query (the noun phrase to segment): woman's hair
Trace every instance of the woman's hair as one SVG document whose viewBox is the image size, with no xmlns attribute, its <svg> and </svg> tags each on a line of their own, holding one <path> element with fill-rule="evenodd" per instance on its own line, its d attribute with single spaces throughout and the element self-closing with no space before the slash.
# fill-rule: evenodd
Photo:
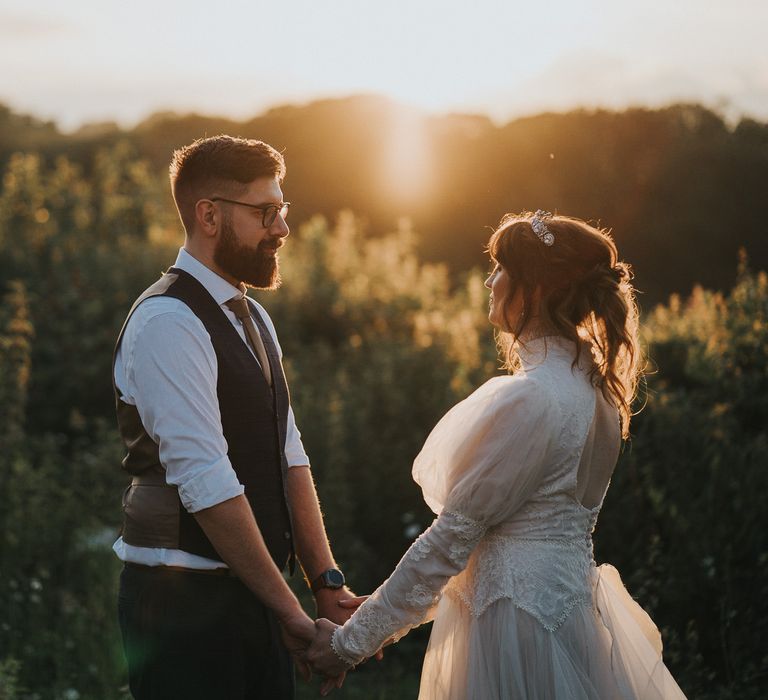
<svg viewBox="0 0 768 700">
<path fill-rule="evenodd" d="M 513 325 L 508 323 L 498 338 L 500 349 L 505 352 L 506 366 L 510 370 L 521 366 L 517 348 L 524 343 L 525 330 L 549 329 L 576 343 L 578 362 L 582 340 L 591 343 L 594 366 L 591 371 L 592 381 L 601 388 L 604 397 L 619 409 L 623 437 L 628 438 L 632 404 L 641 370 L 641 353 L 638 340 L 638 316 L 630 266 L 619 260 L 616 245 L 608 232 L 571 217 L 527 213 L 506 215 L 491 237 L 487 248 L 491 257 L 505 269 L 512 284 L 503 305 L 504 319 L 510 318 L 509 307 L 516 295 L 522 303 L 522 311 Z M 542 240 L 547 231 L 555 238 Z M 532 223 L 536 224 L 539 235 L 533 230 Z M 530 322 L 536 315 L 535 328 Z M 542 221 L 547 229 L 539 228 Z"/>
</svg>

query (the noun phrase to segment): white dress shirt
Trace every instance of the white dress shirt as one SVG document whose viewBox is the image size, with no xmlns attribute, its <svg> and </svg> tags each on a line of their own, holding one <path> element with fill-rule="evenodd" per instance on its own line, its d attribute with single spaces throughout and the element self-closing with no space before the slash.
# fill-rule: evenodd
<svg viewBox="0 0 768 700">
<path fill-rule="evenodd" d="M 159 296 L 147 299 L 138 306 L 127 324 L 116 358 L 114 376 L 124 402 L 135 405 L 147 433 L 159 446 L 160 461 L 166 471 L 166 482 L 177 487 L 183 506 L 191 513 L 207 508 L 244 493 L 244 488 L 238 479 L 227 455 L 228 447 L 223 434 L 217 392 L 217 360 L 210 336 L 202 322 L 185 303 L 172 297 Z M 181 248 L 174 266 L 188 273 L 204 286 L 231 322 L 250 351 L 256 357 L 246 340 L 244 327 L 225 303 L 234 297 L 241 297 L 243 293 Z M 178 550 L 140 547 L 126 544 L 120 536 L 112 547 L 122 561 L 148 565 L 169 565 L 203 569 L 221 567 L 220 562 Z M 292 410 L 289 406 L 285 450 L 289 467 L 309 465 Z M 271 320 L 262 306 L 257 305 L 280 356 L 282 352 Z"/>
</svg>

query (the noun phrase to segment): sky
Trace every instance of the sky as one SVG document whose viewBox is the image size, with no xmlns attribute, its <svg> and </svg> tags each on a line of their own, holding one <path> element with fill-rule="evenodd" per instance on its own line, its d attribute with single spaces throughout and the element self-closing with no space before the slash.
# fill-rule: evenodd
<svg viewBox="0 0 768 700">
<path fill-rule="evenodd" d="M 0 100 L 15 110 L 55 121 L 68 131 L 88 122 L 115 121 L 127 128 L 156 111 L 196 112 L 240 118 L 253 117 L 271 106 L 360 93 L 379 93 L 433 113 L 458 112 L 486 113 L 498 121 L 541 111 L 588 107 L 660 106 L 677 101 L 698 101 L 734 119 L 746 115 L 768 121 L 768 3 L 764 0 L 563 0 L 463 0 L 282 0 L 245 2 L 184 0 L 68 0 L 0 0 Z"/>
</svg>

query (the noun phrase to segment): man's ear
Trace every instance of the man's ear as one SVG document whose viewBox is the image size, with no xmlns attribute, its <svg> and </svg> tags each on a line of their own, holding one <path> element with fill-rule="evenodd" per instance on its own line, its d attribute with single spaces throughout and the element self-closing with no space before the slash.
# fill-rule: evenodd
<svg viewBox="0 0 768 700">
<path fill-rule="evenodd" d="M 211 237 L 217 234 L 219 221 L 219 211 L 213 202 L 207 199 L 199 199 L 195 205 L 195 216 L 197 227 L 205 236 Z"/>
</svg>

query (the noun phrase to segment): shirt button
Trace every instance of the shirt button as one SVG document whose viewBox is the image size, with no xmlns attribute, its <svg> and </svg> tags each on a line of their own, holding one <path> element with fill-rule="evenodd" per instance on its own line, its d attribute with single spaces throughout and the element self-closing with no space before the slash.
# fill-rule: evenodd
<svg viewBox="0 0 768 700">
<path fill-rule="evenodd" d="M 291 535 L 289 531 L 285 531 L 284 534 L 285 539 L 287 540 L 291 539 Z"/>
</svg>

